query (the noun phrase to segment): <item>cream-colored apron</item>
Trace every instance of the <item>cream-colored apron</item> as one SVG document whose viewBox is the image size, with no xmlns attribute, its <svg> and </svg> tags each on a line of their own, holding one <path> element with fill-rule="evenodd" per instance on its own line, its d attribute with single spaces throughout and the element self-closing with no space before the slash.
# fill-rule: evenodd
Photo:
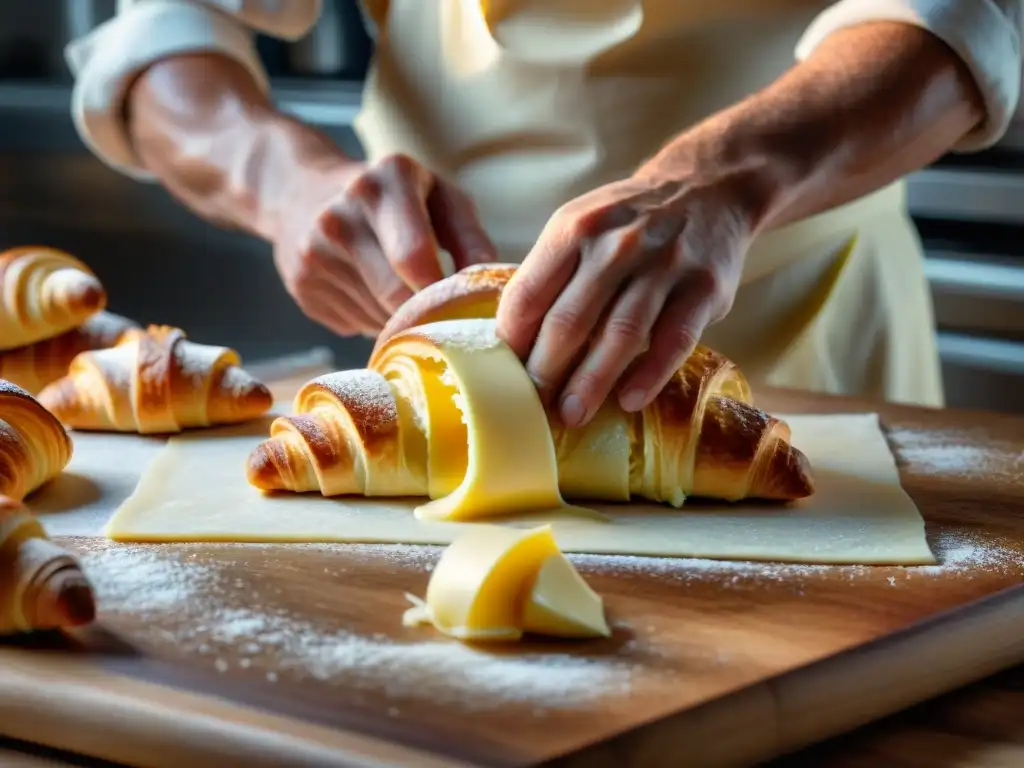
<svg viewBox="0 0 1024 768">
<path fill-rule="evenodd" d="M 506 261 L 521 261 L 550 215 L 565 202 L 599 185 L 626 177 L 676 133 L 771 82 L 794 63 L 793 50 L 803 30 L 827 2 L 807 0 L 364 0 L 365 9 L 377 26 L 378 46 L 356 127 L 370 158 L 405 152 L 457 183 L 475 199 L 484 223 Z M 760 237 L 751 249 L 732 313 L 706 333 L 704 341 L 732 357 L 754 382 L 931 405 L 943 403 L 931 305 L 920 244 L 905 211 L 903 184 L 898 183 L 855 202 Z"/>
</svg>

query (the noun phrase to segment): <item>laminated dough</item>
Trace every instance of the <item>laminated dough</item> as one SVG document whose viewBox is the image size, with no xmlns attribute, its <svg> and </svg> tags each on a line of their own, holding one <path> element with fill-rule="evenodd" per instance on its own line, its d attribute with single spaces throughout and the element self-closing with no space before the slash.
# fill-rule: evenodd
<svg viewBox="0 0 1024 768">
<path fill-rule="evenodd" d="M 936 561 L 926 542 L 923 518 L 900 484 L 895 460 L 882 434 L 877 414 L 788 415 L 793 444 L 806 454 L 814 467 L 816 491 L 812 497 L 785 506 L 761 503 L 699 503 L 691 498 L 681 509 L 652 504 L 586 505 L 608 515 L 604 520 L 571 515 L 529 516 L 499 520 L 504 525 L 531 527 L 551 523 L 558 547 L 565 552 L 823 563 L 896 564 L 932 564 Z M 140 542 L 194 541 L 213 542 L 353 542 L 448 544 L 474 523 L 444 522 L 417 519 L 413 512 L 419 499 L 325 498 L 319 494 L 265 495 L 247 483 L 244 470 L 249 453 L 267 436 L 266 421 L 172 437 L 145 469 L 134 493 L 120 506 L 104 530 L 114 540 Z"/>
</svg>

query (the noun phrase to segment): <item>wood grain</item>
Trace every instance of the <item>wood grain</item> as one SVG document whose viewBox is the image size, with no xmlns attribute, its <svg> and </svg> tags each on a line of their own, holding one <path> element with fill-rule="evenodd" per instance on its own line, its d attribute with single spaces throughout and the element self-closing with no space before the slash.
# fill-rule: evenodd
<svg viewBox="0 0 1024 768">
<path fill-rule="evenodd" d="M 97 579 L 103 603 L 100 626 L 76 637 L 77 647 L 0 649 L 0 721 L 14 735 L 113 760 L 149 755 L 146 764 L 202 766 L 233 758 L 255 766 L 302 756 L 322 764 L 495 765 L 700 765 L 756 761 L 794 749 L 1024 661 L 1024 488 L 1021 483 L 1024 419 L 889 407 L 881 409 L 905 486 L 925 515 L 931 544 L 952 562 L 925 569 L 751 565 L 592 557 L 580 558 L 580 568 L 606 600 L 616 631 L 606 643 L 535 643 L 503 651 L 473 651 L 423 630 L 400 627 L 404 590 L 422 593 L 438 550 L 424 547 L 195 545 L 126 546 L 98 540 L 70 540 Z M 854 401 L 766 391 L 761 405 L 776 412 L 872 410 Z"/>
</svg>

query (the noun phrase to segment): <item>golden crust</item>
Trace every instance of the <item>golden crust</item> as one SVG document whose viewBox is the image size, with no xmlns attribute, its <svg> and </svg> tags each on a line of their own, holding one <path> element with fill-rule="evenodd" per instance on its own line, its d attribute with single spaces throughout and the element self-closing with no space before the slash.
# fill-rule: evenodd
<svg viewBox="0 0 1024 768">
<path fill-rule="evenodd" d="M 751 497 L 779 500 L 799 499 L 814 493 L 808 459 L 789 443 L 789 426 L 752 406 L 751 388 L 740 370 L 725 356 L 700 344 L 644 413 L 630 419 L 633 437 L 630 477 L 631 493 L 658 501 L 673 501 L 682 494 L 732 500 Z M 251 483 L 264 489 L 320 490 L 326 495 L 367 492 L 366 472 L 374 471 L 383 476 L 395 473 L 401 461 L 400 420 L 395 396 L 385 380 L 367 370 L 333 374 L 310 383 L 296 398 L 295 409 L 301 415 L 277 420 L 270 439 L 250 457 L 249 474 Z M 494 317 L 502 291 L 516 270 L 514 265 L 479 265 L 462 271 L 421 291 L 400 308 L 377 340 L 368 367 L 382 370 L 421 343 L 432 347 L 444 342 L 485 344 L 473 324 L 430 325 L 444 321 Z M 564 431 L 553 418 L 558 440 Z M 347 446 L 358 446 L 359 457 Z"/>
<path fill-rule="evenodd" d="M 181 329 L 168 326 L 151 326 L 145 330 L 133 329 L 125 332 L 114 348 L 82 353 L 73 360 L 67 375 L 46 387 L 39 395 L 40 401 L 64 423 L 77 429 L 134 432 L 145 434 L 172 433 L 186 429 L 244 422 L 261 416 L 272 407 L 273 399 L 268 387 L 240 368 L 241 360 L 235 350 L 189 342 Z"/>
<path fill-rule="evenodd" d="M 516 270 L 516 266 L 511 264 L 482 264 L 468 267 L 445 279 L 432 284 L 415 294 L 396 310 L 377 338 L 374 354 L 392 337 L 411 328 L 442 320 L 484 318 L 494 317 L 502 291 Z"/>
<path fill-rule="evenodd" d="M 47 385 L 67 374 L 72 361 L 82 352 L 108 348 L 116 345 L 126 331 L 138 327 L 133 321 L 108 312 L 100 312 L 88 319 L 80 326 L 55 337 L 17 348 L 0 352 L 0 377 L 16 384 L 35 396 Z"/>
<path fill-rule="evenodd" d="M 0 349 L 14 349 L 60 335 L 80 325 L 88 318 L 105 308 L 107 300 L 106 292 L 96 275 L 81 261 L 61 250 L 43 246 L 21 246 L 0 253 L 0 343 Z"/>
<path fill-rule="evenodd" d="M 297 415 L 280 417 L 272 424 L 270 438 L 259 445 L 248 458 L 247 475 L 251 484 L 263 490 L 288 490 L 298 492 L 330 489 L 329 496 L 366 492 L 366 478 L 362 465 L 372 465 L 375 471 L 396 467 L 400 459 L 400 429 L 397 405 L 388 381 L 376 371 L 354 370 L 331 373 L 308 382 L 297 394 L 294 406 Z M 353 454 L 353 445 L 358 445 L 360 456 Z"/>
<path fill-rule="evenodd" d="M 62 472 L 70 460 L 73 450 L 71 439 L 60 422 L 31 395 L 10 382 L 0 380 L 0 494 L 19 501 Z"/>
<path fill-rule="evenodd" d="M 95 618 L 96 608 L 93 591 L 77 560 L 49 539 L 38 521 L 20 501 L 0 494 L 0 635 L 35 630 L 65 629 L 90 623 Z"/>
</svg>

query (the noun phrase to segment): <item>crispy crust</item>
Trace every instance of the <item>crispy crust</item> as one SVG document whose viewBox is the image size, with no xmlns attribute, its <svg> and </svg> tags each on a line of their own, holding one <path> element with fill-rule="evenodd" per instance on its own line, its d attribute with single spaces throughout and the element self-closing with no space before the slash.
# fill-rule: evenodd
<svg viewBox="0 0 1024 768">
<path fill-rule="evenodd" d="M 808 459 L 790 444 L 787 424 L 753 407 L 749 382 L 730 359 L 709 348 L 698 346 L 643 415 L 625 418 L 632 424 L 631 492 L 656 501 L 675 500 L 680 489 L 688 495 L 734 500 L 750 497 L 778 500 L 799 499 L 814 493 Z M 317 491 L 330 495 L 366 492 L 367 478 L 361 475 L 362 462 L 382 477 L 394 472 L 400 461 L 400 426 L 394 392 L 380 375 L 367 370 L 336 373 L 309 383 L 296 400 L 297 415 L 276 420 L 270 439 L 252 454 L 248 471 L 251 484 L 267 490 Z M 514 265 L 478 265 L 462 271 L 421 291 L 397 311 L 378 339 L 368 364 L 377 370 L 386 360 L 406 354 L 406 345 L 437 344 L 443 339 L 473 344 L 487 343 L 472 324 L 430 325 L 444 321 L 494 317 L 502 291 L 516 270 Z"/>
<path fill-rule="evenodd" d="M 61 472 L 70 460 L 73 450 L 72 441 L 59 421 L 30 394 L 10 382 L 0 380 L 0 494 L 19 501 Z"/>
<path fill-rule="evenodd" d="M 502 291 L 515 272 L 516 264 L 483 264 L 470 266 L 447 278 L 432 284 L 414 295 L 396 310 L 377 338 L 374 354 L 391 338 L 401 332 L 417 326 L 444 320 L 494 317 Z"/>
</svg>

